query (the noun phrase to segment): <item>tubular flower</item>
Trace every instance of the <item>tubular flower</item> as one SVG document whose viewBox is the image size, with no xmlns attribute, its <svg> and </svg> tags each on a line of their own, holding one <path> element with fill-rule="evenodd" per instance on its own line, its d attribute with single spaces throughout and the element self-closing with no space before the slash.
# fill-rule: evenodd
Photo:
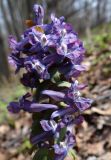
<svg viewBox="0 0 111 160">
<path fill-rule="evenodd" d="M 92 100 L 82 97 L 80 91 L 85 88 L 86 85 L 80 85 L 76 79 L 80 74 L 81 72 L 85 71 L 85 67 L 82 64 L 84 57 L 85 50 L 83 46 L 83 43 L 79 40 L 77 35 L 70 24 L 66 23 L 64 17 L 57 18 L 54 14 L 51 14 L 51 21 L 48 25 L 43 23 L 44 17 L 44 10 L 41 5 L 35 4 L 33 8 L 34 14 L 34 20 L 27 20 L 26 23 L 28 26 L 22 35 L 20 41 L 17 41 L 14 36 L 9 36 L 9 45 L 11 52 L 9 58 L 9 62 L 15 70 L 15 74 L 22 70 L 23 75 L 20 79 L 20 81 L 24 86 L 34 90 L 33 94 L 27 93 L 24 95 L 17 101 L 10 102 L 7 108 L 10 112 L 14 113 L 18 113 L 22 110 L 31 113 L 33 117 L 33 122 L 31 136 L 31 141 L 37 150 L 39 155 L 43 148 L 46 152 L 41 155 L 44 156 L 49 156 L 51 151 L 54 160 L 64 160 L 70 149 L 74 147 L 76 143 L 75 138 L 70 129 L 74 125 L 78 125 L 83 122 L 84 119 L 81 113 L 91 106 Z"/>
<path fill-rule="evenodd" d="M 56 144 L 52 147 L 54 147 L 55 154 L 55 158 L 53 159 L 58 160 L 63 160 L 66 156 L 68 152 L 70 149 L 71 148 L 73 148 L 75 144 L 75 138 L 73 134 L 69 131 L 68 132 L 67 130 L 66 135 L 64 142 L 62 142 L 58 145 L 59 144 Z"/>
</svg>

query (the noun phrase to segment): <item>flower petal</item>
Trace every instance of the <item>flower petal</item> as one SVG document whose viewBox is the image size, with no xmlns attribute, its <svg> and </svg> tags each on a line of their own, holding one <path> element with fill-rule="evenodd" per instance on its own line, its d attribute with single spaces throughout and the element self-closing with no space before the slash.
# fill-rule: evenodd
<svg viewBox="0 0 111 160">
<path fill-rule="evenodd" d="M 31 112 L 39 112 L 49 109 L 53 109 L 54 110 L 58 108 L 56 105 L 50 104 L 42 104 L 34 103 L 30 106 Z"/>
<path fill-rule="evenodd" d="M 65 95 L 64 93 L 56 91 L 50 90 L 46 90 L 42 91 L 42 94 L 48 95 L 49 96 L 55 100 L 59 100 L 59 101 L 63 99 L 64 99 Z"/>
<path fill-rule="evenodd" d="M 66 135 L 66 139 L 65 139 L 68 149 L 73 148 L 76 143 L 76 140 L 74 134 L 73 134 L 69 131 L 67 131 Z"/>
<path fill-rule="evenodd" d="M 41 120 L 40 123 L 42 127 L 44 130 L 44 131 L 48 131 L 52 130 L 52 127 L 49 125 L 48 120 Z"/>
<path fill-rule="evenodd" d="M 8 111 L 10 111 L 12 113 L 16 113 L 20 112 L 20 108 L 21 110 L 19 102 L 12 102 L 8 104 L 10 105 L 7 106 Z"/>
<path fill-rule="evenodd" d="M 79 71 L 85 71 L 86 70 L 85 66 L 79 65 L 74 65 L 74 68 Z"/>
<path fill-rule="evenodd" d="M 65 156 L 66 158 L 67 152 L 67 148 L 64 147 L 57 144 L 56 144 L 52 147 L 54 148 L 55 156 L 54 160 L 64 160 Z"/>
<path fill-rule="evenodd" d="M 73 113 L 77 111 L 77 109 L 72 107 L 67 107 L 67 108 L 55 111 L 52 113 L 51 118 L 53 119 L 59 116 L 63 116 L 67 114 Z"/>
<path fill-rule="evenodd" d="M 44 132 L 35 136 L 32 136 L 31 139 L 30 139 L 32 144 L 36 145 L 40 142 L 43 142 L 53 136 L 53 132 L 51 131 L 47 132 Z"/>
<path fill-rule="evenodd" d="M 33 10 L 35 14 L 35 22 L 38 26 L 39 25 L 43 23 L 44 14 L 44 10 L 42 6 L 37 4 L 35 4 L 33 8 Z"/>
<path fill-rule="evenodd" d="M 79 100 L 77 100 L 75 104 L 76 104 L 76 105 L 80 111 L 84 111 L 89 108 L 90 108 L 91 104 L 93 101 L 91 99 L 80 97 Z"/>
</svg>

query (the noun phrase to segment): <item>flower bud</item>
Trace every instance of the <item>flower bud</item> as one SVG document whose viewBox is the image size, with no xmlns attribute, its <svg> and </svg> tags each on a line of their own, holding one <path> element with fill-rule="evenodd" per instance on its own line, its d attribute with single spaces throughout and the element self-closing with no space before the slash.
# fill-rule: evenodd
<svg viewBox="0 0 111 160">
<path fill-rule="evenodd" d="M 42 6 L 40 5 L 35 4 L 33 8 L 33 10 L 35 13 L 35 23 L 38 25 L 43 24 L 44 12 L 44 10 Z"/>
</svg>

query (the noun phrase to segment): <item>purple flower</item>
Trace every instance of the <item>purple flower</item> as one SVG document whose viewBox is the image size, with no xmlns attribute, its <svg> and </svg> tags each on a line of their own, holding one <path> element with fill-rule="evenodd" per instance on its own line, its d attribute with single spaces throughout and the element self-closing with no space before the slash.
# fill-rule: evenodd
<svg viewBox="0 0 111 160">
<path fill-rule="evenodd" d="M 58 126 L 56 122 L 53 120 L 49 121 L 47 120 L 41 120 L 40 123 L 44 131 L 40 134 L 33 136 L 32 134 L 31 139 L 32 144 L 36 145 L 40 142 L 44 142 L 50 139 L 54 136 L 57 136 L 57 130 Z"/>
<path fill-rule="evenodd" d="M 37 88 L 38 84 L 38 80 L 37 75 L 33 72 L 34 73 L 31 72 L 27 72 L 29 73 L 24 73 L 22 78 L 20 80 L 23 85 L 27 87 L 33 88 Z"/>
<path fill-rule="evenodd" d="M 63 17 L 57 18 L 53 15 L 51 16 L 52 22 L 51 24 L 46 25 L 39 23 L 39 22 L 43 20 L 44 12 L 43 13 L 43 8 L 39 5 L 34 5 L 34 12 L 36 16 L 38 25 L 34 26 L 29 29 L 26 30 L 22 36 L 21 42 L 17 42 L 14 37 L 10 37 L 10 47 L 13 51 L 14 52 L 11 56 L 17 67 L 17 71 L 16 72 L 20 70 L 20 68 L 30 69 L 31 71 L 36 70 L 40 77 L 40 78 L 45 79 L 49 79 L 50 77 L 50 73 L 48 73 L 48 68 L 50 71 L 50 67 L 55 66 L 53 65 L 59 64 L 58 69 L 66 78 L 70 78 L 70 76 L 74 76 L 74 77 L 78 76 L 81 72 L 85 70 L 85 68 L 80 64 L 82 61 L 84 56 L 84 50 L 83 45 L 78 38 L 76 33 L 71 31 L 72 30 L 71 26 L 65 23 Z M 15 54 L 17 51 L 18 55 Z M 23 55 L 26 54 L 26 56 Z"/>
<path fill-rule="evenodd" d="M 47 95 L 56 100 L 60 100 L 59 101 L 65 98 L 65 94 L 61 92 L 54 91 L 50 90 L 46 90 L 42 91 L 42 94 Z"/>
<path fill-rule="evenodd" d="M 50 104 L 42 104 L 38 103 L 40 104 L 34 102 L 34 101 L 29 100 L 27 99 L 31 97 L 32 96 L 28 93 L 26 94 L 22 97 L 20 98 L 19 102 L 13 102 L 9 103 L 8 107 L 7 107 L 9 111 L 13 113 L 17 113 L 21 111 L 19 110 L 23 110 L 26 111 L 30 113 L 38 112 L 42 112 L 42 111 L 50 109 L 54 110 L 58 108 L 56 105 Z"/>
<path fill-rule="evenodd" d="M 59 144 L 55 144 L 53 147 L 55 152 L 55 156 L 54 160 L 64 160 L 64 159 L 66 156 L 69 150 L 73 148 L 76 142 L 75 139 L 74 135 L 69 131 L 67 131 L 65 141 L 60 143 L 60 146 Z"/>
<path fill-rule="evenodd" d="M 7 107 L 8 111 L 10 111 L 12 113 L 16 113 L 20 112 L 21 108 L 18 102 L 10 102 L 8 106 Z"/>
<path fill-rule="evenodd" d="M 56 144 L 53 146 L 55 154 L 54 160 L 64 160 L 64 159 L 67 155 L 67 147 L 65 146 L 63 145 L 65 144 L 61 145 L 63 144 L 60 145 Z"/>
<path fill-rule="evenodd" d="M 34 59 L 31 61 L 32 60 L 26 61 L 25 60 L 25 64 L 24 64 L 26 68 L 29 72 L 33 72 L 36 71 L 38 75 L 39 75 L 41 79 L 49 79 L 50 77 L 50 76 L 47 70 L 47 67 L 41 63 L 38 59 Z"/>
<path fill-rule="evenodd" d="M 8 110 L 12 113 L 16 113 L 20 112 L 21 109 L 26 110 L 24 111 L 29 110 L 31 104 L 32 102 L 26 99 L 30 97 L 31 97 L 30 93 L 28 93 L 26 94 L 19 99 L 19 102 L 10 102 L 7 108 L 8 108 Z M 29 112 L 30 112 L 31 111 L 29 111 Z"/>
<path fill-rule="evenodd" d="M 32 103 L 30 107 L 31 112 L 39 112 L 50 109 L 54 110 L 58 108 L 56 105 L 50 104 L 42 104 L 38 103 L 40 104 L 36 103 Z"/>
<path fill-rule="evenodd" d="M 80 112 L 81 112 L 89 108 L 92 102 L 92 100 L 87 98 L 81 97 L 80 94 L 79 90 L 85 87 L 85 84 L 84 86 L 82 85 L 78 85 L 78 81 L 76 81 L 70 85 L 72 86 L 66 90 L 65 93 L 61 92 L 53 91 L 49 90 L 45 90 L 41 93 L 49 96 L 52 98 L 57 101 L 61 101 L 61 100 L 65 102 L 67 104 L 71 106 L 74 106 L 75 107 L 76 105 Z"/>
<path fill-rule="evenodd" d="M 84 88 L 86 86 L 82 86 L 78 84 L 78 81 L 75 81 L 75 82 L 71 84 L 71 86 L 66 95 L 66 96 L 69 100 L 71 102 L 68 102 L 73 104 L 74 102 L 77 107 L 81 112 L 87 109 L 91 106 L 92 100 L 87 98 L 82 97 L 79 95 L 81 95 L 79 91 L 79 90 Z"/>
<path fill-rule="evenodd" d="M 29 42 L 29 37 L 27 37 L 23 38 L 20 42 L 18 42 L 16 47 L 18 51 L 23 51 L 24 52 L 28 51 L 28 50 L 31 46 L 31 44 Z"/>
<path fill-rule="evenodd" d="M 39 144 L 37 143 L 42 143 L 44 142 L 45 144 L 45 141 L 49 141 L 53 137 L 56 139 L 58 139 L 60 135 L 59 134 L 60 130 L 65 127 L 66 127 L 66 124 L 62 122 L 57 123 L 53 120 L 47 121 L 49 120 L 41 120 L 40 123 L 43 129 L 43 132 L 41 134 L 35 135 L 31 135 L 31 143 L 35 145 Z M 66 138 L 66 144 L 68 140 Z M 69 145 L 69 141 L 68 144 Z M 70 143 L 70 147 L 71 145 Z M 71 143 L 71 140 L 70 142 Z M 73 144 L 73 141 L 72 142 Z"/>
<path fill-rule="evenodd" d="M 35 23 L 38 25 L 43 24 L 44 12 L 44 10 L 42 6 L 37 4 L 35 4 L 33 8 L 33 10 L 35 14 Z"/>
<path fill-rule="evenodd" d="M 85 71 L 87 69 L 85 67 L 81 65 L 77 65 L 72 63 L 65 63 L 59 67 L 59 71 L 64 75 L 66 75 L 64 76 L 68 79 L 71 77 L 78 77 L 79 76 L 81 72 Z"/>
<path fill-rule="evenodd" d="M 62 120 L 58 123 L 57 123 L 53 120 L 47 121 L 49 120 L 44 120 L 40 121 L 40 123 L 44 131 L 40 134 L 36 135 L 31 135 L 31 143 L 35 145 L 37 145 L 38 143 L 42 143 L 44 142 L 45 144 L 45 141 L 49 141 L 53 137 L 57 140 L 59 138 L 60 134 L 59 134 L 62 128 L 64 128 L 70 126 L 74 124 L 79 124 L 83 122 L 83 117 L 81 116 L 79 116 L 76 118 L 73 117 L 75 116 L 67 115 L 65 116 L 64 116 Z M 66 142 L 69 148 L 70 147 L 72 142 L 72 145 L 75 145 L 75 141 L 73 144 L 73 141 L 68 141 L 68 139 L 66 139 Z"/>
<path fill-rule="evenodd" d="M 61 121 L 62 125 L 63 125 L 67 127 L 67 126 L 80 125 L 84 120 L 83 116 L 80 115 L 80 113 L 76 112 L 77 113 L 67 114 L 62 117 L 62 123 Z"/>
<path fill-rule="evenodd" d="M 64 116 L 68 114 L 69 116 L 69 114 L 73 114 L 78 111 L 77 108 L 76 108 L 69 106 L 65 108 L 60 110 L 54 111 L 51 116 L 52 120 L 53 119 L 60 116 Z"/>
<path fill-rule="evenodd" d="M 15 37 L 11 35 L 8 37 L 9 45 L 10 48 L 14 53 L 17 52 L 16 48 L 17 42 Z"/>
<path fill-rule="evenodd" d="M 81 117 L 81 114 L 78 110 L 78 109 L 71 106 L 69 107 L 67 107 L 67 108 L 55 111 L 52 113 L 51 118 L 53 119 L 58 117 L 61 118 L 60 127 L 62 124 L 62 128 L 65 127 L 75 125 L 75 124 L 78 125 L 82 123 L 84 119 L 82 115 Z"/>
<path fill-rule="evenodd" d="M 15 73 L 18 73 L 20 69 L 24 67 L 24 59 L 22 58 L 18 55 L 16 55 L 12 53 L 12 54 L 8 59 L 10 64 L 16 67 L 13 68 L 17 69 L 15 71 Z M 10 62 L 10 60 L 11 60 L 11 61 Z"/>
<path fill-rule="evenodd" d="M 12 58 L 9 56 L 8 58 L 8 62 L 13 68 L 15 71 L 17 68 L 17 66 Z"/>
</svg>

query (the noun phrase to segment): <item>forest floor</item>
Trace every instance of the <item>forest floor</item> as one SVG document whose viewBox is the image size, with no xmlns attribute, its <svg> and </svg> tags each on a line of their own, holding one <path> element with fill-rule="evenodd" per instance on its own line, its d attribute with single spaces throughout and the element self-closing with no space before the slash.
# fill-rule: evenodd
<svg viewBox="0 0 111 160">
<path fill-rule="evenodd" d="M 84 92 L 85 95 L 93 99 L 94 101 L 90 110 L 86 111 L 84 114 L 85 119 L 84 123 L 80 126 L 76 128 L 77 145 L 76 149 L 77 153 L 79 156 L 78 160 L 111 160 L 111 34 L 109 31 L 109 26 L 105 26 L 106 28 L 103 26 L 102 30 L 96 29 L 96 33 L 100 33 L 96 35 L 93 31 L 92 41 L 91 45 L 86 42 L 87 54 L 86 52 L 87 57 L 85 63 L 88 67 L 88 69 L 86 73 L 81 76 L 82 77 L 82 81 L 86 82 L 90 85 L 89 86 Z"/>
<path fill-rule="evenodd" d="M 85 121 L 79 126 L 75 128 L 77 143 L 76 149 L 77 160 L 111 160 L 111 35 L 106 27 L 106 32 L 102 30 L 98 35 L 93 35 L 92 39 L 92 43 L 89 44 L 87 40 L 85 40 L 85 45 L 87 49 L 86 58 L 84 64 L 87 65 L 87 71 L 81 75 L 80 81 L 88 84 L 88 87 L 82 92 L 84 96 L 92 98 L 94 102 L 91 109 L 87 110 L 84 114 Z M 30 130 L 31 122 L 31 117 L 29 114 L 22 112 L 18 115 L 12 115 L 7 112 L 6 107 L 7 103 L 14 99 L 16 100 L 19 96 L 26 92 L 22 86 L 10 84 L 11 85 L 6 85 L 1 88 L 0 95 L 0 160 L 32 160 L 29 153 L 30 151 L 31 145 L 28 139 Z"/>
</svg>

